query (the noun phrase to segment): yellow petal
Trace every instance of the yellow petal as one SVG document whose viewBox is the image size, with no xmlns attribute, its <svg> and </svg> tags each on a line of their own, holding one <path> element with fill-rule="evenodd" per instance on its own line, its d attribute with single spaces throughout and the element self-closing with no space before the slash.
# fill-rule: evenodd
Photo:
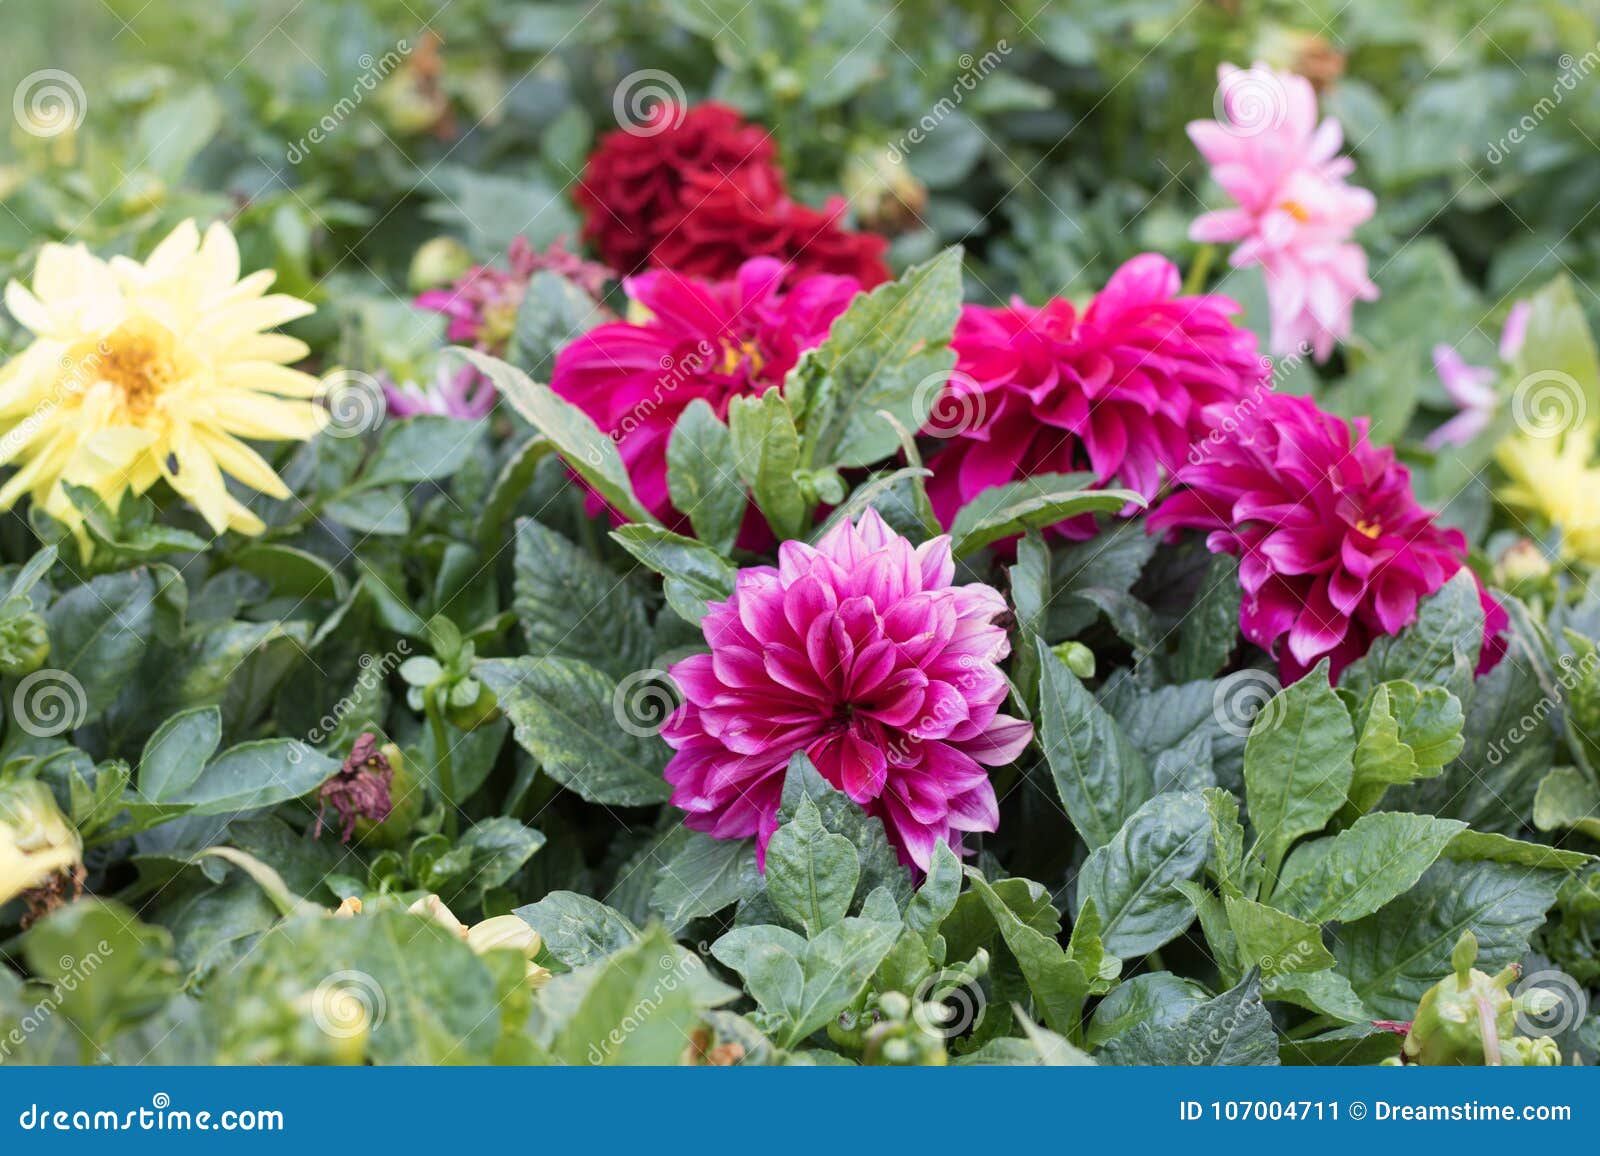
<svg viewBox="0 0 1600 1156">
<path fill-rule="evenodd" d="M 225 292 L 238 281 L 240 270 L 240 256 L 236 240 L 227 226 L 221 222 L 215 222 L 207 228 L 199 253 L 199 259 L 207 282 L 214 291 Z"/>
<path fill-rule="evenodd" d="M 177 226 L 152 252 L 143 265 L 144 270 L 150 277 L 163 277 L 172 275 L 180 271 L 183 263 L 196 254 L 200 243 L 199 231 L 193 219 L 188 219 Z"/>
<path fill-rule="evenodd" d="M 303 401 L 294 401 L 252 393 L 216 393 L 207 397 L 206 404 L 218 426 L 235 435 L 260 440 L 307 439 L 322 429 L 327 422 L 327 413 L 322 408 Z"/>
<path fill-rule="evenodd" d="M 219 371 L 221 383 L 226 386 L 275 394 L 283 396 L 309 399 L 317 396 L 322 382 L 313 375 L 272 362 L 262 361 L 244 361 L 223 366 Z"/>
<path fill-rule="evenodd" d="M 282 499 L 290 496 L 290 491 L 269 464 L 247 445 L 224 433 L 214 433 L 198 427 L 194 431 L 195 437 L 212 455 L 222 470 L 250 487 L 271 497 Z"/>
<path fill-rule="evenodd" d="M 6 286 L 4 299 L 6 308 L 19 324 L 36 334 L 47 333 L 53 330 L 54 324 L 50 311 L 32 292 L 13 279 Z"/>
</svg>

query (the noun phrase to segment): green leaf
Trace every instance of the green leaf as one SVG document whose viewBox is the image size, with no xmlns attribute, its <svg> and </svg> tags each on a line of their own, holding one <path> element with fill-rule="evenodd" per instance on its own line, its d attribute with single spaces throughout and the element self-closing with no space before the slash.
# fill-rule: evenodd
<svg viewBox="0 0 1600 1156">
<path fill-rule="evenodd" d="M 735 467 L 776 537 L 782 540 L 802 537 L 812 509 L 795 478 L 800 462 L 800 443 L 793 416 L 778 389 L 774 387 L 759 397 L 734 397 L 730 403 L 728 424 Z"/>
<path fill-rule="evenodd" d="M 180 976 L 170 935 L 163 929 L 142 924 L 130 909 L 117 902 L 90 897 L 60 907 L 33 926 L 23 938 L 23 953 L 34 977 L 49 988 L 51 1009 L 65 1016 L 91 1041 L 104 1047 L 116 1032 L 153 1014 L 178 990 Z"/>
<path fill-rule="evenodd" d="M 1439 775 L 1465 744 L 1461 736 L 1464 719 L 1460 701 L 1444 687 L 1430 687 L 1422 691 L 1409 682 L 1382 683 L 1374 690 L 1359 719 L 1359 736 L 1354 757 L 1354 772 L 1349 795 L 1352 808 L 1362 814 L 1377 805 L 1388 787 Z"/>
<path fill-rule="evenodd" d="M 669 1065 L 678 1063 L 703 1015 L 686 970 L 706 967 L 693 953 L 681 953 L 663 928 L 654 928 L 641 939 L 600 961 L 585 966 L 596 974 L 558 977 L 554 1002 L 561 1002 L 560 986 L 583 986 L 583 993 L 574 1011 L 562 1024 L 550 1048 L 557 1061 L 569 1065 Z"/>
<path fill-rule="evenodd" d="M 1373 915 L 1342 926 L 1334 947 L 1340 971 L 1348 977 L 1358 997 L 1379 1017 L 1404 1020 L 1412 1016 L 1423 993 L 1451 970 L 1450 956 L 1462 932 L 1471 931 L 1479 941 L 1478 967 L 1491 974 L 1526 954 L 1530 935 L 1543 923 L 1564 875 L 1491 862 L 1459 863 L 1447 860 L 1435 864 L 1414 887 Z"/>
<path fill-rule="evenodd" d="M 338 771 L 339 762 L 323 755 L 296 739 L 265 739 L 234 746 L 209 763 L 191 783 L 163 802 L 188 805 L 191 815 L 223 815 L 271 806 L 308 794 Z"/>
<path fill-rule="evenodd" d="M 59 719 L 63 731 L 94 721 L 114 702 L 133 677 L 155 633 L 159 592 L 156 570 L 144 567 L 97 577 L 62 594 L 44 614 L 51 643 L 50 668 L 66 673 L 82 689 L 67 713 Z M 58 720 L 52 715 L 40 717 L 53 730 Z M 43 681 L 45 686 L 55 685 L 54 680 Z M 47 705 L 42 694 L 39 707 Z"/>
<path fill-rule="evenodd" d="M 1345 801 L 1353 773 L 1354 733 L 1347 709 L 1327 681 L 1326 658 L 1298 682 L 1279 692 L 1255 718 L 1245 747 L 1243 771 L 1251 820 L 1256 832 L 1256 846 L 1265 860 L 1267 879 L 1273 879 L 1288 848 L 1300 837 L 1321 830 Z"/>
<path fill-rule="evenodd" d="M 911 268 L 900 278 L 857 298 L 832 324 L 828 337 L 820 346 L 803 353 L 784 386 L 804 434 L 806 466 L 860 467 L 870 465 L 895 453 L 899 443 L 897 430 L 878 413 L 885 410 L 909 430 L 921 429 L 956 359 L 949 345 L 962 303 L 961 250 L 953 246 L 926 263 Z"/>
<path fill-rule="evenodd" d="M 564 965 L 574 968 L 603 959 L 623 949 L 639 938 L 639 931 L 626 917 L 592 897 L 569 891 L 553 891 L 538 902 L 518 908 L 515 913 L 538 932 L 547 951 Z"/>
<path fill-rule="evenodd" d="M 1409 890 L 1466 826 L 1459 821 L 1403 812 L 1380 812 L 1362 816 L 1349 828 L 1332 837 L 1300 846 L 1288 860 L 1272 900 L 1283 908 L 1315 923 L 1352 921 L 1370 914 Z"/>
<path fill-rule="evenodd" d="M 1040 698 L 1040 740 L 1061 800 L 1075 828 L 1091 849 L 1106 845 L 1129 818 L 1150 796 L 1154 787 L 1148 766 L 1115 722 L 1043 640 L 1037 640 L 1037 651 L 1041 673 Z"/>
<path fill-rule="evenodd" d="M 1420 686 L 1445 685 L 1456 692 L 1459 699 L 1471 685 L 1482 642 L 1484 618 L 1475 578 L 1465 566 L 1438 591 L 1421 601 L 1417 621 L 1394 637 L 1379 637 L 1363 657 L 1350 664 L 1340 676 L 1340 686 L 1363 698 L 1380 683 L 1404 680 Z"/>
<path fill-rule="evenodd" d="M 683 410 L 672 430 L 667 447 L 667 480 L 673 506 L 688 516 L 696 536 L 713 551 L 726 556 L 734 546 L 749 500 L 739 469 L 729 431 L 705 399 L 696 398 Z"/>
<path fill-rule="evenodd" d="M 1039 530 L 1084 513 L 1120 511 L 1131 502 L 1142 508 L 1146 503 L 1141 495 L 1126 489 L 1084 489 L 1089 475 L 1039 475 L 984 491 L 958 511 L 951 528 L 954 557 L 963 558 L 993 542 L 1032 530 Z"/>
<path fill-rule="evenodd" d="M 648 665 L 652 646 L 649 622 L 642 599 L 636 596 L 627 577 L 616 573 L 558 533 L 527 517 L 517 521 L 513 605 L 532 656 L 579 659 L 619 680 Z"/>
<path fill-rule="evenodd" d="M 479 453 L 487 425 L 485 421 L 469 422 L 436 415 L 419 415 L 400 422 L 387 424 L 376 449 L 351 489 L 357 491 L 393 485 L 410 485 L 445 478 L 457 472 L 474 454 Z"/>
<path fill-rule="evenodd" d="M 825 780 L 803 752 L 795 752 L 787 767 L 780 808 L 780 822 L 788 822 L 794 819 L 802 802 L 809 798 L 817 807 L 824 827 L 831 832 L 844 836 L 856 848 L 859 868 L 858 895 L 885 888 L 902 905 L 912 894 L 908 874 L 888 840 L 881 820 L 866 814 L 860 806 Z"/>
<path fill-rule="evenodd" d="M 1050 549 L 1039 534 L 1029 533 L 1017 542 L 1015 562 L 1008 571 L 1013 606 L 1017 621 L 1012 663 L 1012 675 L 1024 701 L 1037 701 L 1040 674 L 1038 642 L 1046 636 L 1048 610 L 1052 600 Z"/>
<path fill-rule="evenodd" d="M 1171 664 L 1170 677 L 1175 683 L 1212 678 L 1224 667 L 1239 643 L 1239 613 L 1242 591 L 1238 581 L 1238 560 L 1228 555 L 1214 555 L 1201 580 L 1200 589 L 1193 606 L 1179 626 L 1178 650 Z"/>
<path fill-rule="evenodd" d="M 757 870 L 754 844 L 747 840 L 717 839 L 699 832 L 687 832 L 685 841 L 664 864 L 650 894 L 650 905 L 661 914 L 669 930 L 676 932 L 693 919 L 715 914 L 760 891 L 761 877 Z"/>
<path fill-rule="evenodd" d="M 1465 861 L 1490 861 L 1548 870 L 1577 871 L 1595 861 L 1595 857 L 1575 851 L 1562 850 L 1540 843 L 1522 841 L 1495 833 L 1464 830 L 1449 842 L 1443 853 L 1446 858 Z"/>
<path fill-rule="evenodd" d="M 845 837 L 830 833 L 823 827 L 820 812 L 810 799 L 801 800 L 793 820 L 780 826 L 771 836 L 766 853 L 766 882 L 768 896 L 789 921 L 812 936 L 845 917 L 854 896 L 860 871 L 855 846 Z"/>
<path fill-rule="evenodd" d="M 550 270 L 537 270 L 530 280 L 517 314 L 511 339 L 509 359 L 532 375 L 547 376 L 557 353 L 581 334 L 601 323 L 606 317 L 605 311 L 585 292 L 566 278 Z"/>
<path fill-rule="evenodd" d="M 1243 965 L 1259 968 L 1264 978 L 1298 972 L 1315 972 L 1334 966 L 1334 956 L 1324 947 L 1319 926 L 1295 918 L 1282 911 L 1241 897 L 1224 898 L 1225 909 Z"/>
<path fill-rule="evenodd" d="M 1191 879 L 1206 863 L 1211 820 L 1204 801 L 1194 793 L 1169 793 L 1152 798 L 1130 817 L 1110 842 L 1092 851 L 1077 877 L 1076 906 L 1079 912 L 1092 899 L 1104 919 L 1101 935 L 1106 950 L 1123 959 L 1147 954 L 1178 936 L 1194 919 L 1193 905 L 1174 887 L 1178 882 Z"/>
<path fill-rule="evenodd" d="M 1053 1030 L 1074 1035 L 1078 1032 L 1083 1003 L 1098 977 L 1098 960 L 1095 972 L 1089 972 L 1080 961 L 1071 957 L 1054 938 L 1027 924 L 976 871 L 969 870 L 968 875 L 974 890 L 985 904 L 1005 943 L 1021 968 L 1040 1015 Z"/>
<path fill-rule="evenodd" d="M 1190 1066 L 1266 1066 L 1278 1064 L 1278 1038 L 1263 1001 L 1259 976 L 1254 971 L 1236 986 L 1192 1008 L 1179 1022 L 1158 1027 L 1146 1022 L 1105 1044 L 1104 1057 L 1109 1062 Z"/>
<path fill-rule="evenodd" d="M 1263 978 L 1263 995 L 1270 1000 L 1290 1003 L 1321 1015 L 1325 1015 L 1347 1023 L 1366 1022 L 1374 1017 L 1355 993 L 1348 979 L 1331 967 L 1323 970 L 1267 976 Z"/>
<path fill-rule="evenodd" d="M 201 774 L 222 740 L 221 711 L 213 705 L 180 712 L 161 724 L 145 745 L 139 765 L 138 790 L 144 798 L 153 802 L 171 799 L 191 786 Z"/>
<path fill-rule="evenodd" d="M 255 543 L 238 552 L 233 560 L 239 568 L 266 581 L 274 595 L 302 599 L 342 599 L 348 592 L 348 584 L 342 575 L 324 560 L 311 553 L 279 544 Z"/>
<path fill-rule="evenodd" d="M 1533 824 L 1541 831 L 1574 830 L 1600 842 L 1600 791 L 1583 772 L 1573 767 L 1560 767 L 1551 771 L 1540 781 L 1533 805 Z"/>
<path fill-rule="evenodd" d="M 930 948 L 939 937 L 939 928 L 952 911 L 959 896 L 963 874 L 959 859 L 945 841 L 941 840 L 934 845 L 927 876 L 905 909 L 905 920 L 908 927 L 922 936 Z"/>
<path fill-rule="evenodd" d="M 614 509 L 632 522 L 656 522 L 638 501 L 614 441 L 599 430 L 584 412 L 560 398 L 546 386 L 532 381 L 526 374 L 501 360 L 457 346 L 455 350 L 492 380 L 503 398 L 552 443 L 570 468 L 574 470 Z"/>
<path fill-rule="evenodd" d="M 1211 845 L 1207 862 L 1207 870 L 1225 897 L 1243 895 L 1249 888 L 1249 881 L 1246 875 L 1244 853 L 1244 830 L 1240 821 L 1238 800 L 1230 791 L 1212 787 L 1201 792 L 1206 804 L 1211 830 Z"/>
<path fill-rule="evenodd" d="M 858 996 L 900 935 L 901 922 L 851 916 L 831 926 L 809 941 L 780 927 L 764 926 L 738 928 L 721 937 L 712 947 L 713 956 L 742 975 L 748 990 L 771 1020 L 774 1040 L 780 1047 L 791 1048 L 836 1017 Z"/>
<path fill-rule="evenodd" d="M 1563 273 L 1531 296 L 1527 335 L 1512 364 L 1511 373 L 1518 381 L 1531 381 L 1536 389 L 1541 382 L 1548 389 L 1565 391 L 1570 408 L 1580 414 L 1600 414 L 1600 362 L 1584 311 L 1569 277 Z"/>
<path fill-rule="evenodd" d="M 732 595 L 737 570 L 718 553 L 703 543 L 654 526 L 629 524 L 612 531 L 610 536 L 634 557 L 664 578 L 664 592 L 670 606 L 687 622 L 698 624 L 705 616 L 708 602 L 724 602 Z"/>
<path fill-rule="evenodd" d="M 661 775 L 668 751 L 655 736 L 636 734 L 619 723 L 618 685 L 605 674 L 574 658 L 523 658 L 479 660 L 472 672 L 498 696 L 500 705 L 513 724 L 515 740 L 538 761 L 544 773 L 590 802 L 629 806 L 664 802 L 671 792 Z"/>
</svg>

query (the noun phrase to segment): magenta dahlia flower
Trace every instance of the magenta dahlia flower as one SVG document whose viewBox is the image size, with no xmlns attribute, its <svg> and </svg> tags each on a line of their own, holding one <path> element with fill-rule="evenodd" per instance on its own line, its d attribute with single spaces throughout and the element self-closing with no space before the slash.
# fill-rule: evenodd
<svg viewBox="0 0 1600 1156">
<path fill-rule="evenodd" d="M 950 539 L 941 536 L 914 548 L 870 509 L 853 525 L 844 521 L 815 547 L 791 540 L 779 548 L 779 566 L 743 569 L 729 600 L 713 605 L 702 626 L 712 652 L 684 659 L 670 670 L 685 699 L 661 733 L 676 752 L 664 772 L 689 826 L 723 839 L 756 835 L 761 856 L 776 825 L 785 771 L 793 752 L 805 751 L 824 778 L 880 819 L 904 862 L 926 870 L 935 844 L 941 839 L 960 852 L 963 832 L 992 832 L 998 825 L 997 801 L 985 768 L 1015 759 L 1032 737 L 1031 724 L 999 713 L 1009 687 L 997 664 L 1010 652 L 1006 632 L 996 621 L 1008 609 L 997 591 L 981 583 L 955 587 Z"/>
<path fill-rule="evenodd" d="M 779 387 L 804 350 L 819 344 L 860 288 L 855 279 L 829 275 L 805 276 L 784 292 L 785 264 L 765 257 L 743 263 L 734 279 L 721 282 L 702 281 L 671 271 L 654 271 L 624 279 L 624 288 L 634 305 L 629 320 L 601 325 L 568 344 L 556 357 L 550 388 L 585 412 L 617 445 L 640 501 L 661 521 L 681 527 L 683 519 L 671 504 L 666 478 L 666 451 L 671 431 L 682 411 L 696 398 L 705 399 L 724 421 L 731 398 Z"/>
<path fill-rule="evenodd" d="M 1285 683 L 1299 678 L 1324 657 L 1329 657 L 1334 678 L 1379 636 L 1396 634 L 1416 619 L 1419 599 L 1436 591 L 1465 565 L 1466 542 L 1459 530 L 1442 528 L 1414 498 L 1407 469 L 1396 461 L 1392 448 L 1371 445 L 1365 418 L 1349 423 L 1303 397 L 1267 394 L 1248 413 L 1220 406 L 1214 431 L 1176 476 L 1182 488 L 1149 517 L 1151 531 L 1190 527 L 1208 531 L 1209 550 L 1238 556 L 1244 596 L 1239 619 L 1244 637 L 1276 656 Z M 1509 622 L 1505 610 L 1479 585 L 1487 626 L 1478 672 L 1492 667 L 1504 650 L 1497 637 Z"/>
<path fill-rule="evenodd" d="M 1202 431 L 1201 412 L 1207 405 L 1237 399 L 1263 384 L 1269 372 L 1252 333 L 1232 322 L 1239 306 L 1222 296 L 1181 297 L 1179 271 L 1165 258 L 1149 253 L 1126 262 L 1081 313 L 1061 298 L 1036 308 L 1017 301 L 1006 307 L 964 307 L 952 343 L 959 356 L 952 377 L 923 431 L 948 443 L 932 458 L 929 494 L 939 518 L 948 526 L 958 509 L 984 490 L 1029 475 L 1089 470 L 1102 484 L 1114 482 L 1152 499 Z M 1071 537 L 1092 537 L 1096 526 L 1092 514 L 1062 523 L 1058 529 Z"/>
<path fill-rule="evenodd" d="M 1234 267 L 1262 266 L 1265 276 L 1271 320 L 1271 351 L 1280 356 L 1307 349 L 1321 362 L 1350 331 L 1354 302 L 1377 299 L 1378 289 L 1368 277 L 1366 253 L 1350 238 L 1355 228 L 1372 216 L 1376 204 L 1371 192 L 1345 182 L 1355 165 L 1349 158 L 1337 156 L 1343 140 L 1341 124 L 1330 116 L 1319 123 L 1316 93 L 1307 78 L 1257 65 L 1245 71 L 1224 63 L 1219 70 L 1220 118 L 1189 122 L 1188 134 L 1211 168 L 1211 176 L 1236 203 L 1236 207 L 1204 214 L 1194 222 L 1189 235 L 1196 241 L 1238 243 L 1229 260 Z"/>
</svg>

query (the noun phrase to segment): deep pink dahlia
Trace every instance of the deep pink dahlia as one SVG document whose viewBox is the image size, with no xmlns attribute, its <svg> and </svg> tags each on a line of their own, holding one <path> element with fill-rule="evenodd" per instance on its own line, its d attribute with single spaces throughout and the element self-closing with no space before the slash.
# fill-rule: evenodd
<svg viewBox="0 0 1600 1156">
<path fill-rule="evenodd" d="M 993 832 L 999 823 L 996 797 L 984 767 L 1013 761 L 1031 739 L 1031 724 L 999 713 L 1009 687 L 997 664 L 1010 652 L 1006 632 L 996 621 L 1007 609 L 997 590 L 983 584 L 955 586 L 950 539 L 941 536 L 914 548 L 870 509 L 853 525 L 843 522 L 814 547 L 792 540 L 779 548 L 779 566 L 743 569 L 730 599 L 712 607 L 702 626 L 712 653 L 685 658 L 669 671 L 686 700 L 661 733 L 676 752 L 666 769 L 674 804 L 688 812 L 687 825 L 720 838 L 756 835 L 761 854 L 775 829 L 786 767 L 793 752 L 805 750 L 824 778 L 881 820 L 904 862 L 926 870 L 935 843 L 942 839 L 959 852 L 963 832 Z"/>
<path fill-rule="evenodd" d="M 1245 637 L 1277 657 L 1285 683 L 1299 678 L 1324 657 L 1331 657 L 1332 676 L 1366 652 L 1375 637 L 1395 634 L 1415 620 L 1420 598 L 1436 591 L 1465 565 L 1466 542 L 1460 531 L 1439 526 L 1413 495 L 1407 469 L 1396 461 L 1393 448 L 1373 446 L 1368 439 L 1366 418 L 1349 423 L 1304 397 L 1264 394 L 1247 414 L 1227 405 L 1213 412 L 1214 431 L 1176 476 L 1182 488 L 1150 515 L 1151 531 L 1188 527 L 1207 530 L 1210 551 L 1238 556 L 1244 595 L 1239 621 Z M 1493 665 L 1504 649 L 1496 638 L 1509 622 L 1504 609 L 1479 585 L 1487 625 L 1479 672 Z"/>
<path fill-rule="evenodd" d="M 1036 308 L 1017 301 L 1003 307 L 966 306 L 952 341 L 959 357 L 952 378 L 923 431 L 948 442 L 931 460 L 930 495 L 939 518 L 948 526 L 956 511 L 984 490 L 1028 475 L 1089 470 L 1103 483 L 1114 482 L 1154 499 L 1166 474 L 1181 464 L 1191 442 L 1202 433 L 1201 412 L 1206 405 L 1238 398 L 1264 382 L 1268 371 L 1252 333 L 1232 322 L 1239 306 L 1221 296 L 1180 297 L 1178 269 L 1157 254 L 1145 254 L 1126 262 L 1082 312 L 1060 298 Z M 1090 514 L 1057 527 L 1072 537 L 1091 537 L 1096 526 Z"/>
<path fill-rule="evenodd" d="M 786 266 L 776 259 L 763 258 L 745 262 L 734 279 L 720 282 L 703 281 L 670 271 L 653 271 L 623 280 L 633 306 L 628 320 L 598 326 L 569 344 L 557 356 L 550 386 L 557 394 L 582 409 L 616 443 L 640 501 L 661 521 L 681 527 L 682 519 L 671 505 L 666 478 L 666 451 L 671 431 L 682 411 L 696 398 L 703 398 L 724 421 L 731 398 L 779 387 L 803 351 L 821 343 L 833 322 L 860 289 L 854 278 L 825 275 L 804 277 L 782 292 Z"/>
</svg>

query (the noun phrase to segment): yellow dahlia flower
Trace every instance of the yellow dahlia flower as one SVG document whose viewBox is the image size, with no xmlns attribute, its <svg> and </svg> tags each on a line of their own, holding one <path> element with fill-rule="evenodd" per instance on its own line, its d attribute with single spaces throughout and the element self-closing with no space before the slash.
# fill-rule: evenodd
<svg viewBox="0 0 1600 1156">
<path fill-rule="evenodd" d="M 264 524 L 226 490 L 225 474 L 272 497 L 288 497 L 288 490 L 270 466 L 244 440 L 307 440 L 323 426 L 327 414 L 316 402 L 317 378 L 287 367 L 309 352 L 300 340 L 266 330 L 313 312 L 313 305 L 286 294 L 266 294 L 276 274 L 266 269 L 241 278 L 238 244 L 226 226 L 213 223 L 203 236 L 189 220 L 176 228 L 142 263 L 121 256 L 101 261 L 81 245 L 46 244 L 39 255 L 31 289 L 13 281 L 5 288 L 5 306 L 35 340 L 0 370 L 0 464 L 20 467 L 0 490 L 0 509 L 8 509 L 26 492 L 41 509 L 82 535 L 82 516 L 67 498 L 64 482 L 92 489 L 113 509 L 128 489 L 140 495 L 162 478 L 198 510 L 215 532 L 261 533 Z"/>
<path fill-rule="evenodd" d="M 1595 431 L 1585 426 L 1555 438 L 1514 437 L 1506 440 L 1497 452 L 1497 459 L 1511 481 L 1497 492 L 1507 506 L 1530 515 L 1560 532 L 1562 556 L 1566 558 L 1600 564 L 1600 469 L 1592 464 L 1595 448 Z"/>
</svg>

